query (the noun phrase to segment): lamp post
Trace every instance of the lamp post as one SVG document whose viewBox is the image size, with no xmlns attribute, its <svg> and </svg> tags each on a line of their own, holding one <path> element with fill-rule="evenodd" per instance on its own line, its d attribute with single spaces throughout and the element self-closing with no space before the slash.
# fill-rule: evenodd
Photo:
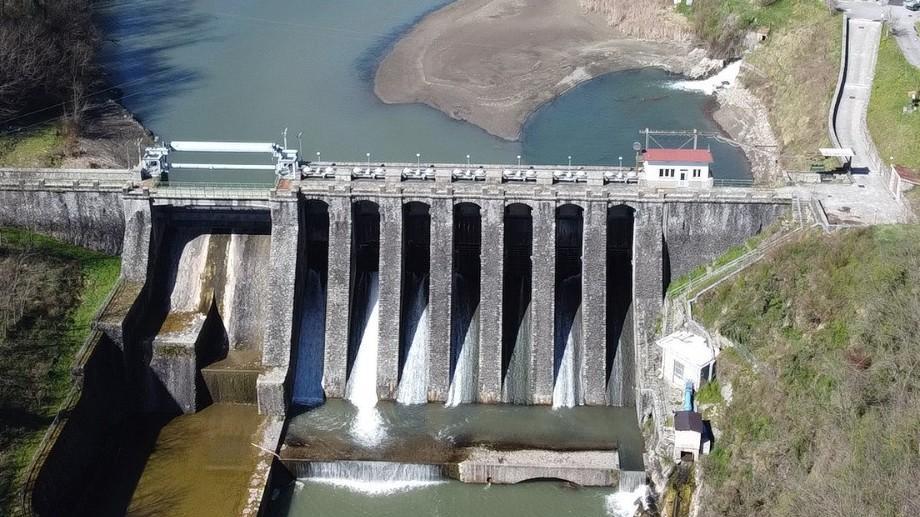
<svg viewBox="0 0 920 517">
<path fill-rule="evenodd" d="M 466 156 L 466 161 L 467 167 L 468 169 L 471 167 L 471 163 L 470 161 L 471 157 L 468 153 Z"/>
<path fill-rule="evenodd" d="M 321 162 L 321 153 L 316 151 L 317 163 Z"/>
<path fill-rule="evenodd" d="M 570 170 L 572 166 L 572 157 L 570 154 L 568 157 L 568 166 Z"/>
<path fill-rule="evenodd" d="M 618 157 L 619 163 L 619 168 L 622 169 L 623 165 L 622 160 L 623 162 L 623 157 L 621 156 Z"/>
<path fill-rule="evenodd" d="M 420 153 L 416 153 L 417 161 L 417 170 L 420 171 L 420 158 L 421 154 Z"/>
<path fill-rule="evenodd" d="M 366 172 L 370 173 L 370 161 L 371 153 L 367 152 L 369 153 L 366 153 L 367 163 L 367 170 Z"/>
<path fill-rule="evenodd" d="M 519 170 L 521 167 L 521 155 L 517 155 L 517 164 Z"/>
<path fill-rule="evenodd" d="M 302 156 L 302 139 L 303 131 L 299 132 L 297 136 L 298 140 L 298 155 Z"/>
</svg>

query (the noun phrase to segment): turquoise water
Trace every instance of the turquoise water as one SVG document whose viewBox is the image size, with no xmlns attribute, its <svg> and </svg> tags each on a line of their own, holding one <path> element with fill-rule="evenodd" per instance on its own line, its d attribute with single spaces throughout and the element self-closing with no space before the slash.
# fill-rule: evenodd
<svg viewBox="0 0 920 517">
<path fill-rule="evenodd" d="M 308 517 L 320 516 L 327 517 L 407 517 L 411 516 L 462 517 L 602 517 L 633 516 L 629 509 L 639 494 L 615 494 L 613 490 L 597 488 L 577 488 L 559 482 L 535 482 L 509 486 L 496 486 L 471 485 L 453 481 L 441 482 L 404 490 L 396 490 L 383 495 L 367 493 L 344 486 L 314 481 L 299 481 L 280 496 L 269 512 L 271 516 Z"/>
<path fill-rule="evenodd" d="M 372 80 L 376 64 L 392 43 L 424 14 L 444 4 L 446 0 L 265 0 L 258 2 L 238 0 L 133 1 L 111 0 L 101 4 L 108 39 L 103 52 L 112 83 L 122 90 L 124 104 L 164 140 L 212 140 L 281 141 L 283 129 L 287 128 L 289 146 L 300 146 L 307 159 L 320 152 L 325 161 L 365 160 L 368 152 L 372 161 L 415 161 L 416 153 L 422 153 L 422 161 L 463 162 L 467 153 L 480 163 L 512 163 L 520 153 L 528 163 L 565 163 L 569 154 L 577 164 L 616 164 L 618 155 L 628 156 L 639 129 L 646 126 L 664 129 L 713 128 L 705 113 L 707 98 L 699 94 L 669 89 L 661 84 L 673 78 L 655 70 L 614 73 L 583 85 L 544 107 L 530 119 L 521 142 L 507 142 L 423 105 L 385 105 L 374 96 Z M 728 178 L 746 175 L 743 158 L 715 149 Z M 224 181 L 246 181 L 271 174 L 250 172 L 220 177 Z M 185 173 L 171 179 L 214 179 L 217 172 Z M 222 161 L 231 157 L 209 157 L 190 161 Z"/>
<path fill-rule="evenodd" d="M 625 166 L 635 164 L 634 142 L 646 143 L 639 131 L 645 128 L 664 130 L 698 130 L 702 132 L 719 132 L 719 128 L 707 113 L 714 108 L 714 98 L 699 93 L 677 90 L 670 85 L 681 78 L 658 69 L 642 69 L 614 72 L 582 84 L 534 113 L 524 128 L 523 153 L 531 163 L 565 163 L 570 154 L 576 164 L 617 164 L 621 155 Z M 715 161 L 713 172 L 716 178 L 731 179 L 750 178 L 750 167 L 740 149 L 710 139 L 699 138 L 699 147 L 711 146 Z M 687 144 L 688 137 L 659 136 L 655 139 L 663 146 L 677 147 Z"/>
</svg>

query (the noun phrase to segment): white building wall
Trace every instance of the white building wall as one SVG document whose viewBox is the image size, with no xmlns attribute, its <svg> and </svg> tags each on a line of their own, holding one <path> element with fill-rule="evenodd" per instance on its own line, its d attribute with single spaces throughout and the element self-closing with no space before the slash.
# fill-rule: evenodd
<svg viewBox="0 0 920 517">
<path fill-rule="evenodd" d="M 669 163 L 663 163 L 645 162 L 643 169 L 643 179 L 648 185 L 665 188 L 670 187 L 684 187 L 707 188 L 713 186 L 709 165 L 705 164 Z"/>
<path fill-rule="evenodd" d="M 675 431 L 673 459 L 677 461 L 679 460 L 682 452 L 692 452 L 695 461 L 699 459 L 701 447 L 701 434 L 693 431 L 686 430 L 684 431 Z"/>
</svg>

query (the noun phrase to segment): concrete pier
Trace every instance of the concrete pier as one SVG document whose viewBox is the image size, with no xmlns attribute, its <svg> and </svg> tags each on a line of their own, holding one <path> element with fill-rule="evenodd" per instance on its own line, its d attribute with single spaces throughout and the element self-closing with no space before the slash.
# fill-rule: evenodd
<svg viewBox="0 0 920 517">
<path fill-rule="evenodd" d="M 379 399 L 395 400 L 399 377 L 398 364 L 400 328 L 402 274 L 403 268 L 403 223 L 402 200 L 395 197 L 384 197 L 379 199 L 380 215 L 379 300 L 379 315 L 380 319 L 378 348 L 377 389 Z"/>
<path fill-rule="evenodd" d="M 267 318 L 265 323 L 262 365 L 267 371 L 260 374 L 257 383 L 257 398 L 260 414 L 284 415 L 286 406 L 286 397 L 284 384 L 290 364 L 296 288 L 297 257 L 289 252 L 298 247 L 300 226 L 299 207 L 296 198 L 288 197 L 274 200 L 271 205 L 271 243 L 269 273 L 272 282 L 269 291 Z"/>
<path fill-rule="evenodd" d="M 451 323 L 452 305 L 453 239 L 453 203 L 448 199 L 433 199 L 431 205 L 431 263 L 438 266 L 430 269 L 429 300 L 429 347 L 428 400 L 432 402 L 446 402 L 449 388 Z"/>
<path fill-rule="evenodd" d="M 584 202 L 584 220 L 582 274 L 582 353 L 581 374 L 583 403 L 587 405 L 602 405 L 606 403 L 606 381 L 605 374 L 607 319 L 607 277 L 606 273 L 607 261 L 607 202 Z"/>
<path fill-rule="evenodd" d="M 329 208 L 329 260 L 327 294 L 323 387 L 327 397 L 342 398 L 345 394 L 350 301 L 352 220 L 351 201 L 348 196 L 339 196 L 328 198 Z"/>
<path fill-rule="evenodd" d="M 556 202 L 539 200 L 534 202 L 532 211 L 533 223 L 532 288 L 531 303 L 532 311 L 531 328 L 532 344 L 530 380 L 532 384 L 530 402 L 534 404 L 543 405 L 552 404 L 554 381 L 553 371 L 554 347 L 555 271 L 556 217 Z"/>
<path fill-rule="evenodd" d="M 479 403 L 495 403 L 501 401 L 502 373 L 502 314 L 503 290 L 502 281 L 504 258 L 503 254 L 504 228 L 504 202 L 500 200 L 482 200 L 481 211 L 482 223 L 481 277 L 482 283 L 480 302 L 480 337 L 479 360 Z"/>
</svg>

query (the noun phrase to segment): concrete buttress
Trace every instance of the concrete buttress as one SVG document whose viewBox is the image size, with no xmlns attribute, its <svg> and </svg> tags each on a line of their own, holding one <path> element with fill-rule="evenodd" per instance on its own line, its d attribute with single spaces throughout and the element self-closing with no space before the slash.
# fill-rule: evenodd
<svg viewBox="0 0 920 517">
<path fill-rule="evenodd" d="M 351 266 L 351 237 L 352 217 L 350 196 L 345 195 L 328 198 L 330 223 L 329 234 L 329 246 L 326 323 L 324 358 L 323 388 L 326 396 L 332 398 L 343 398 L 345 394 L 347 363 L 347 350 L 349 321 Z"/>
<path fill-rule="evenodd" d="M 479 403 L 496 403 L 501 401 L 502 373 L 502 295 L 504 224 L 504 201 L 500 199 L 484 199 L 481 206 L 482 222 L 481 276 L 482 284 L 480 299 L 480 314 L 479 385 Z"/>
<path fill-rule="evenodd" d="M 584 209 L 583 256 L 582 263 L 582 347 L 580 372 L 583 401 L 578 401 L 588 405 L 604 405 L 606 401 L 605 378 L 607 295 L 607 276 L 606 272 L 607 252 L 607 206 L 606 202 L 585 202 Z"/>
<path fill-rule="evenodd" d="M 380 399 L 396 399 L 399 374 L 399 353 L 403 249 L 402 228 L 403 224 L 402 201 L 399 197 L 387 197 L 379 199 L 380 217 L 379 296 L 379 330 L 377 374 L 377 392 Z"/>
<path fill-rule="evenodd" d="M 449 199 L 432 199 L 430 214 L 431 218 L 430 240 L 431 250 L 429 296 L 429 348 L 428 400 L 434 402 L 442 402 L 447 400 L 449 386 L 452 295 L 453 247 L 453 202 Z"/>
<path fill-rule="evenodd" d="M 532 373 L 528 376 L 531 381 L 531 403 L 541 405 L 552 404 L 554 381 L 554 318 L 555 296 L 555 250 L 556 214 L 555 201 L 546 201 L 540 200 L 533 203 L 532 217 L 533 225 L 533 250 L 531 260 L 532 267 L 531 326 L 532 339 L 530 364 Z"/>
<path fill-rule="evenodd" d="M 265 323 L 265 340 L 263 344 L 262 361 L 265 372 L 260 375 L 257 382 L 257 397 L 260 414 L 283 415 L 286 407 L 285 383 L 291 355 L 299 230 L 299 208 L 296 197 L 282 197 L 271 200 L 271 235 L 269 272 L 271 289 L 269 291 L 267 317 Z"/>
</svg>

